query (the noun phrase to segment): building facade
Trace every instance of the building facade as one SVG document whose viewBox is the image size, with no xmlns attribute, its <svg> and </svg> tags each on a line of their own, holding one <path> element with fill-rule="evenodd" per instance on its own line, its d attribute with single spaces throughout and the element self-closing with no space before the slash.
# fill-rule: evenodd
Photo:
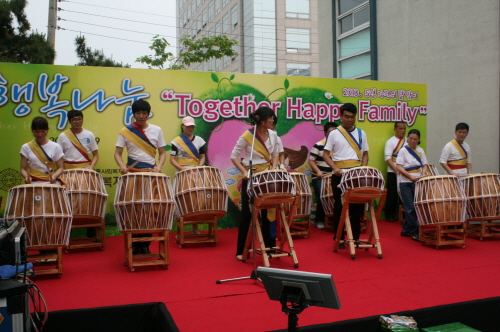
<svg viewBox="0 0 500 332">
<path fill-rule="evenodd" d="M 471 128 L 467 141 L 473 148 L 473 172 L 500 172 L 500 26 L 499 0 L 366 0 L 177 0 L 178 36 L 189 35 L 196 39 L 203 35 L 226 34 L 240 43 L 234 49 L 240 54 L 233 58 L 226 58 L 190 66 L 189 70 L 214 71 L 376 80 L 428 84 L 428 116 L 427 125 L 427 155 L 431 163 L 437 164 L 443 146 L 453 138 L 456 122 L 467 122 Z"/>
</svg>

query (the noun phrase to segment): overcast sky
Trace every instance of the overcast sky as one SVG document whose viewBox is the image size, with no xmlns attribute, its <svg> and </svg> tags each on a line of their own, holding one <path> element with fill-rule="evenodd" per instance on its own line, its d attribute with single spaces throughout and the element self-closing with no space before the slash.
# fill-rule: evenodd
<svg viewBox="0 0 500 332">
<path fill-rule="evenodd" d="M 74 65 L 79 62 L 75 50 L 75 37 L 81 34 L 85 36 L 87 45 L 93 49 L 103 50 L 104 54 L 116 61 L 130 64 L 134 68 L 146 68 L 148 66 L 135 62 L 136 58 L 145 55 L 153 54 L 149 47 L 153 36 L 160 35 L 168 40 L 171 46 L 168 50 L 176 55 L 176 17 L 176 0 L 69 0 L 58 3 L 59 10 L 57 26 L 61 28 L 56 31 L 56 65 Z M 32 29 L 47 34 L 49 0 L 29 0 L 25 10 Z"/>
</svg>

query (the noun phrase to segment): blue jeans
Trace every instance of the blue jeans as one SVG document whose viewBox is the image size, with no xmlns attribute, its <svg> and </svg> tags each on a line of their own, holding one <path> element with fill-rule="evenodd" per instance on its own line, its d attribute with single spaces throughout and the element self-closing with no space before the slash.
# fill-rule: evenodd
<svg viewBox="0 0 500 332">
<path fill-rule="evenodd" d="M 316 224 L 320 222 L 325 222 L 325 214 L 324 209 L 322 205 L 321 199 L 321 190 L 322 178 L 321 178 L 316 177 L 312 178 L 312 184 L 314 191 L 316 199 L 316 215 L 315 222 Z"/>
<path fill-rule="evenodd" d="M 417 216 L 416 211 L 414 205 L 414 190 L 415 184 L 411 182 L 400 182 L 400 194 L 404 209 L 405 209 L 405 218 L 404 223 L 402 229 L 403 232 L 406 232 L 412 235 L 418 235 L 419 227 L 417 220 Z"/>
</svg>

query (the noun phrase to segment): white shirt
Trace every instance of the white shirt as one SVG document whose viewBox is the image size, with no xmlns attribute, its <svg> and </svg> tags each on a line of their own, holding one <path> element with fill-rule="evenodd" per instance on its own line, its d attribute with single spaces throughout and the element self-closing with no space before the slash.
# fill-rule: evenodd
<svg viewBox="0 0 500 332">
<path fill-rule="evenodd" d="M 419 166 L 421 165 L 416 158 L 408 151 L 406 147 L 403 147 L 399 152 L 396 162 L 397 165 L 401 165 L 405 169 L 412 167 Z M 421 156 L 422 166 L 428 164 L 428 162 L 426 158 L 425 153 L 423 149 L 417 146 L 416 150 Z M 402 176 L 398 175 L 399 182 L 413 182 Z M 417 178 L 421 176 L 422 167 L 417 173 L 409 173 Z"/>
<path fill-rule="evenodd" d="M 386 161 L 392 158 L 392 155 L 394 150 L 398 144 L 400 139 L 395 136 L 393 136 L 387 141 L 385 145 L 384 156 L 384 161 Z M 394 173 L 394 171 L 388 164 L 387 171 L 393 173 Z M 406 143 L 406 137 L 403 138 L 404 141 L 402 149 Z"/>
<path fill-rule="evenodd" d="M 333 156 L 332 160 L 334 161 L 354 160 L 358 160 L 358 156 L 347 140 L 343 135 L 339 129 L 330 132 L 327 137 L 326 143 L 323 149 L 332 152 Z M 363 155 L 364 151 L 368 151 L 369 149 L 366 133 L 361 130 L 361 135 L 362 139 L 361 146 L 361 155 Z M 353 131 L 350 132 L 357 142 L 359 142 L 359 133 L 358 128 L 355 127 Z"/>
<path fill-rule="evenodd" d="M 250 155 L 252 151 L 252 147 L 243 137 L 239 137 L 239 138 L 231 154 L 231 159 L 238 158 L 244 150 L 245 155 L 242 164 L 248 167 L 250 159 Z M 279 155 L 278 149 L 278 138 L 277 133 L 273 131 L 268 129 L 269 137 L 265 144 L 265 145 L 271 156 L 271 158 Z M 264 157 L 255 151 L 253 151 L 252 165 L 257 165 L 266 163 L 267 161 Z"/>
<path fill-rule="evenodd" d="M 278 135 L 277 137 L 278 149 L 278 153 L 284 153 L 284 149 L 282 141 L 280 137 Z"/>
<path fill-rule="evenodd" d="M 20 154 L 28 159 L 30 168 L 35 169 L 47 174 L 48 172 L 46 164 L 42 163 L 41 161 L 34 153 L 30 148 L 26 142 L 21 149 Z M 60 145 L 56 143 L 49 140 L 47 143 L 41 146 L 47 155 L 51 158 L 53 162 L 56 162 L 65 156 Z M 53 168 L 51 171 L 52 172 L 56 171 Z"/>
<path fill-rule="evenodd" d="M 64 159 L 67 161 L 85 162 L 86 160 L 82 155 L 75 147 L 65 133 L 60 133 L 58 140 L 58 144 L 61 146 L 64 153 Z M 90 158 L 91 156 L 91 152 L 98 150 L 98 147 L 93 133 L 85 129 L 81 133 L 77 133 L 76 136 L 82 145 Z"/>
<path fill-rule="evenodd" d="M 450 161 L 454 161 L 462 159 L 462 156 L 459 151 L 452 143 L 448 142 L 443 149 L 441 155 L 439 162 L 447 164 L 449 160 Z M 471 164 L 471 150 L 469 145 L 465 141 L 461 144 L 467 153 L 467 164 Z M 467 167 L 462 169 L 458 169 L 452 170 L 460 175 L 467 175 Z"/>
<path fill-rule="evenodd" d="M 170 153 L 170 155 L 177 156 L 178 158 L 187 159 L 191 159 L 191 158 L 185 150 L 174 140 L 172 140 L 171 145 L 175 146 L 177 149 L 177 151 L 173 150 Z M 199 153 L 200 150 L 206 143 L 203 138 L 202 138 L 198 136 L 194 136 L 194 139 L 191 141 Z"/>
<path fill-rule="evenodd" d="M 118 137 L 118 140 L 116 144 L 117 147 L 126 147 L 127 149 L 128 156 L 133 159 L 142 162 L 148 163 L 153 165 L 156 164 L 156 159 L 152 157 L 120 134 Z M 166 144 L 164 140 L 161 128 L 155 125 L 149 124 L 148 123 L 148 127 L 143 130 L 146 135 L 155 148 L 160 148 L 165 146 Z"/>
</svg>

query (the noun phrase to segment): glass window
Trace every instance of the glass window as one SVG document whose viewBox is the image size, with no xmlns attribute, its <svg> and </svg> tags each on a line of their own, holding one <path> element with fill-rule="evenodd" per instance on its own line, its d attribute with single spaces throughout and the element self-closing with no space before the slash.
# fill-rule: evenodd
<svg viewBox="0 0 500 332">
<path fill-rule="evenodd" d="M 239 54 L 239 45 L 233 45 L 232 47 L 233 51 L 234 51 Z M 238 57 L 237 55 L 232 58 L 234 60 Z"/>
<path fill-rule="evenodd" d="M 354 27 L 356 27 L 364 23 L 369 22 L 370 18 L 370 6 L 367 6 L 362 9 L 354 13 Z"/>
<path fill-rule="evenodd" d="M 309 19 L 309 0 L 286 0 L 286 17 L 295 18 L 300 18 Z"/>
<path fill-rule="evenodd" d="M 217 35 L 221 34 L 222 30 L 221 24 L 222 23 L 218 22 L 216 24 L 215 30 L 215 34 Z"/>
<path fill-rule="evenodd" d="M 202 17 L 202 24 L 203 22 L 202 26 L 204 27 L 208 22 L 208 11 L 206 8 L 203 12 Z"/>
<path fill-rule="evenodd" d="M 238 6 L 236 5 L 231 8 L 231 23 L 233 27 L 233 29 L 237 26 L 238 22 Z"/>
<path fill-rule="evenodd" d="M 307 29 L 286 29 L 286 45 L 288 53 L 308 53 L 310 49 L 310 31 Z"/>
<path fill-rule="evenodd" d="M 221 0 L 215 0 L 215 15 L 219 14 L 221 10 Z"/>
<path fill-rule="evenodd" d="M 308 64 L 287 63 L 287 75 L 290 76 L 311 76 L 310 69 L 311 65 L 309 64 Z"/>
<path fill-rule="evenodd" d="M 338 1 L 339 5 L 339 15 L 340 15 L 360 5 L 362 3 L 367 1 L 355 0 L 340 0 Z"/>
<path fill-rule="evenodd" d="M 339 50 L 340 48 L 339 54 L 340 58 L 347 57 L 370 49 L 370 29 L 365 29 L 363 30 L 340 40 L 339 41 Z"/>
<path fill-rule="evenodd" d="M 225 7 L 229 2 L 229 0 L 223 0 L 222 5 L 222 7 Z"/>
<path fill-rule="evenodd" d="M 361 55 L 346 59 L 339 62 L 340 66 L 340 78 L 351 78 L 364 75 L 369 75 L 371 71 L 371 62 L 370 53 L 366 53 Z"/>
<path fill-rule="evenodd" d="M 229 30 L 229 16 L 230 15 L 226 14 L 223 16 L 222 23 L 222 31 L 225 35 Z"/>
<path fill-rule="evenodd" d="M 214 14 L 214 4 L 212 0 L 209 4 L 208 9 L 208 20 L 209 22 L 212 21 Z"/>
</svg>

